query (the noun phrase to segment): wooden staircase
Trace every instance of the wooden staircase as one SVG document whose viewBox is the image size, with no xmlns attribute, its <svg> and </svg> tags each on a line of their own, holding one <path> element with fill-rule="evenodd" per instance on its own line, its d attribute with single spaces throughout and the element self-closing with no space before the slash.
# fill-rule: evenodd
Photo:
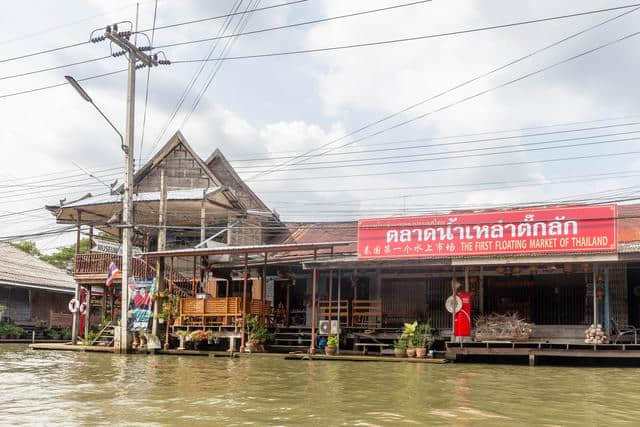
<svg viewBox="0 0 640 427">
<path fill-rule="evenodd" d="M 90 346 L 109 346 L 107 347 L 113 346 L 114 340 L 114 326 L 112 322 L 108 322 L 98 334 L 95 339 L 91 342 Z"/>
</svg>

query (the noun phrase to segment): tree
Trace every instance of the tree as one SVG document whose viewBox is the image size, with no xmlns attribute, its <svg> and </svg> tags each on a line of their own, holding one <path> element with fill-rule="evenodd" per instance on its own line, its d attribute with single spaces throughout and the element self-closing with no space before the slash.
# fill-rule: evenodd
<svg viewBox="0 0 640 427">
<path fill-rule="evenodd" d="M 75 243 L 69 246 L 61 248 L 49 255 L 40 255 L 40 259 L 68 272 L 73 272 L 73 266 L 76 250 L 76 245 Z M 89 239 L 81 239 L 80 244 L 80 253 L 86 253 L 89 249 Z"/>
<path fill-rule="evenodd" d="M 35 242 L 31 241 L 22 241 L 24 242 L 19 242 L 15 243 L 10 241 L 10 245 L 28 254 L 33 256 L 40 257 L 41 253 L 38 249 Z"/>
</svg>

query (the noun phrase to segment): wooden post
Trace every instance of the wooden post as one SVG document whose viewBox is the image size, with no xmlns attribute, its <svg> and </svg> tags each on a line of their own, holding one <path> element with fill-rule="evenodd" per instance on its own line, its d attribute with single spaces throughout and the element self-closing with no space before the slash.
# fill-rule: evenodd
<svg viewBox="0 0 640 427">
<path fill-rule="evenodd" d="M 174 261 L 174 257 L 171 258 L 168 287 L 168 291 L 167 293 L 171 299 L 171 309 L 169 311 L 165 320 L 166 329 L 165 330 L 165 341 L 164 346 L 165 350 L 170 348 L 170 339 L 169 334 L 172 320 L 171 313 L 174 309 L 173 304 L 173 281 Z"/>
<path fill-rule="evenodd" d="M 266 291 L 267 273 L 268 253 L 266 252 L 265 251 L 264 256 L 263 273 L 262 277 L 261 298 L 263 302 L 266 301 Z"/>
<path fill-rule="evenodd" d="M 291 281 L 290 281 L 285 285 L 286 287 L 286 306 L 285 321 L 285 325 L 288 327 L 290 323 L 290 289 L 292 285 Z"/>
<path fill-rule="evenodd" d="M 247 311 L 247 293 L 248 271 L 248 253 L 245 253 L 244 263 L 243 280 L 243 287 L 242 308 L 241 341 L 240 352 L 244 352 L 245 348 L 245 330 Z"/>
<path fill-rule="evenodd" d="M 340 337 L 341 327 L 340 329 L 341 323 L 341 270 L 339 269 L 337 270 L 338 278 L 337 287 L 338 309 L 337 316 L 338 314 L 338 326 L 337 337 L 338 337 L 336 350 L 336 354 L 338 354 L 339 356 L 340 350 Z"/>
<path fill-rule="evenodd" d="M 483 266 L 480 267 L 479 288 L 479 303 L 480 313 L 484 315 L 484 277 Z"/>
<path fill-rule="evenodd" d="M 166 247 L 166 223 L 167 195 L 166 172 L 163 167 L 160 172 L 160 191 L 159 214 L 159 225 L 157 243 L 157 251 L 163 251 Z M 165 289 L 165 266 L 164 257 L 158 257 L 156 264 L 156 293 Z M 159 302 L 157 297 L 154 302 L 153 310 L 152 335 L 157 336 L 158 334 L 158 322 Z"/>
<path fill-rule="evenodd" d="M 196 256 L 194 256 L 193 259 L 193 266 L 192 285 L 192 293 L 194 297 L 197 292 L 196 272 Z"/>
<path fill-rule="evenodd" d="M 609 267 L 605 267 L 604 272 L 604 289 L 605 293 L 603 302 L 604 304 L 604 319 L 603 326 L 608 336 L 611 334 L 611 327 L 610 304 L 610 300 L 609 277 Z"/>
<path fill-rule="evenodd" d="M 328 337 L 331 336 L 332 332 L 331 322 L 332 320 L 332 298 L 333 276 L 333 270 L 330 270 L 329 273 L 328 287 L 329 287 L 328 297 L 329 299 L 329 314 L 328 318 L 329 322 L 328 329 Z"/>
<path fill-rule="evenodd" d="M 89 228 L 89 237 L 88 250 L 90 253 L 93 246 L 93 237 L 94 239 L 93 230 L 93 226 L 92 224 Z"/>
<path fill-rule="evenodd" d="M 90 329 L 91 309 L 91 301 L 92 289 L 92 285 L 88 285 L 87 291 L 86 304 L 85 318 L 84 327 L 84 335 L 86 341 L 88 338 L 89 333 Z"/>
<path fill-rule="evenodd" d="M 592 264 L 593 294 L 593 324 L 595 327 L 598 323 L 597 297 L 596 294 L 597 286 L 596 263 Z"/>
<path fill-rule="evenodd" d="M 81 211 L 77 210 L 77 225 L 76 246 L 75 250 L 74 271 L 76 270 L 77 262 L 77 258 L 79 254 L 80 249 L 81 233 Z M 77 340 L 79 324 L 79 312 L 74 312 L 72 318 L 72 344 L 77 344 Z M 79 300 L 80 298 L 80 285 L 77 281 L 76 284 L 74 299 Z"/>
<path fill-rule="evenodd" d="M 311 317 L 311 338 L 310 351 L 309 349 L 310 354 L 315 354 L 315 328 L 316 318 L 315 320 L 316 315 L 315 308 L 316 302 L 317 274 L 317 270 L 314 266 L 312 273 L 312 293 L 311 310 L 312 308 Z"/>
<path fill-rule="evenodd" d="M 206 241 L 206 207 L 205 203 L 206 197 L 206 188 L 203 192 L 203 197 L 201 202 L 200 223 L 200 242 Z M 208 278 L 208 273 L 205 269 L 201 267 L 200 274 L 200 281 L 204 292 L 205 290 L 205 285 Z M 200 260 L 202 267 L 206 264 L 206 257 L 202 256 Z"/>
</svg>

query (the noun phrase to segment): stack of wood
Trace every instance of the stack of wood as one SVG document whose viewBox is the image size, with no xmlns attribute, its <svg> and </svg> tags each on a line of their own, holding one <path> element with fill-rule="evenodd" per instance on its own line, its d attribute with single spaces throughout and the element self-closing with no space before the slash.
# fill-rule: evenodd
<svg viewBox="0 0 640 427">
<path fill-rule="evenodd" d="M 487 340 L 496 340 L 521 341 L 529 339 L 533 332 L 533 325 L 527 322 L 516 313 L 502 315 L 494 313 L 490 315 L 483 315 L 478 317 L 476 323 L 476 340 L 480 341 Z"/>
<path fill-rule="evenodd" d="M 610 342 L 601 324 L 596 325 L 592 324 L 585 332 L 585 343 L 590 344 L 606 344 Z"/>
</svg>

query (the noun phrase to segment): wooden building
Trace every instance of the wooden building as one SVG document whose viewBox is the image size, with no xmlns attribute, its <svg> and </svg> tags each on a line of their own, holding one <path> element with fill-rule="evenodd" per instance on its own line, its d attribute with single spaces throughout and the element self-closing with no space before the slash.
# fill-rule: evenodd
<svg viewBox="0 0 640 427">
<path fill-rule="evenodd" d="M 73 296 L 76 284 L 72 276 L 53 266 L 8 244 L 0 243 L 0 305 L 5 307 L 3 318 L 21 325 L 32 325 L 39 321 L 45 322 L 51 326 L 65 326 L 70 323 L 70 317 L 67 306 L 69 301 Z"/>
</svg>

